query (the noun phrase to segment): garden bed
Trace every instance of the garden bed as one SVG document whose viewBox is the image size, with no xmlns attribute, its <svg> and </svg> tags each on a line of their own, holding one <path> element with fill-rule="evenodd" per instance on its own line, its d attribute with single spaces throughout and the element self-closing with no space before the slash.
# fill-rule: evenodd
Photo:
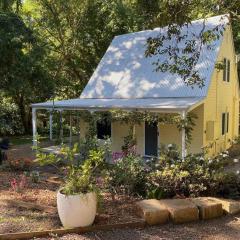
<svg viewBox="0 0 240 240">
<path fill-rule="evenodd" d="M 58 217 L 57 212 L 53 213 L 30 209 L 25 208 L 9 204 L 9 201 L 22 201 L 30 203 L 34 203 L 41 206 L 56 208 L 56 192 L 59 187 L 59 181 L 56 180 L 56 174 L 45 172 L 40 173 L 40 183 L 32 183 L 29 179 L 27 182 L 27 186 L 20 192 L 12 191 L 10 183 L 11 179 L 18 179 L 24 172 L 10 172 L 1 170 L 0 175 L 0 192 L 1 190 L 0 199 L 0 233 L 22 232 L 39 231 L 49 229 L 58 229 L 62 227 Z M 130 222 L 140 220 L 136 215 L 136 211 L 134 203 L 136 199 L 123 196 L 117 196 L 113 200 L 110 194 L 103 194 L 102 206 L 95 220 L 94 225 L 110 224 Z"/>
</svg>

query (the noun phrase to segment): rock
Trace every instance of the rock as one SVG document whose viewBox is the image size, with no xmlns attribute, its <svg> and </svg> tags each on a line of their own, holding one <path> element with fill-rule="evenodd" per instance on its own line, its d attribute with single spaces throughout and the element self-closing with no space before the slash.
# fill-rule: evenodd
<svg viewBox="0 0 240 240">
<path fill-rule="evenodd" d="M 171 220 L 175 223 L 183 223 L 188 222 L 195 221 L 199 219 L 199 211 L 197 207 L 193 202 L 188 199 L 169 199 L 165 200 L 160 200 L 160 203 L 164 205 L 168 210 L 169 211 Z"/>
<path fill-rule="evenodd" d="M 196 204 L 199 210 L 199 215 L 200 219 L 204 219 L 203 220 L 215 218 L 222 216 L 223 213 L 222 204 L 211 198 L 205 197 L 200 197 L 198 198 L 194 198 L 190 200 L 192 200 L 194 204 Z"/>
<path fill-rule="evenodd" d="M 148 223 L 146 224 L 153 225 L 162 224 L 168 222 L 169 218 L 169 213 L 167 209 L 161 204 L 159 203 L 161 202 L 155 199 L 150 199 L 148 200 L 143 200 L 136 203 L 136 204 L 138 208 L 138 215 L 139 215 L 144 218 L 144 220 Z"/>
<path fill-rule="evenodd" d="M 211 199 L 215 200 L 215 201 L 220 203 L 222 204 L 223 212 L 226 214 L 236 214 L 240 212 L 240 201 L 239 201 L 228 199 L 215 198 L 211 197 Z"/>
</svg>

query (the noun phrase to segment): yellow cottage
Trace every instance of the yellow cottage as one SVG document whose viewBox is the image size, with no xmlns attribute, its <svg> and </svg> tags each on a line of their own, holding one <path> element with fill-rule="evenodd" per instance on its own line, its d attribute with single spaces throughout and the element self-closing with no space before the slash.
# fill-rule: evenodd
<svg viewBox="0 0 240 240">
<path fill-rule="evenodd" d="M 231 26 L 228 15 L 223 15 L 194 21 L 188 26 L 182 27 L 182 33 L 187 35 L 189 39 L 198 35 L 204 26 L 204 30 L 210 30 L 218 26 L 224 33 L 212 43 L 212 49 L 208 49 L 205 45 L 201 50 L 199 59 L 195 67 L 205 82 L 205 86 L 201 88 L 187 86 L 183 81 L 180 76 L 166 72 L 156 72 L 152 63 L 160 57 L 160 61 L 164 61 L 164 55 L 149 58 L 145 58 L 146 42 L 149 37 L 155 37 L 166 32 L 167 28 L 160 28 L 121 35 L 114 38 L 98 66 L 81 95 L 79 99 L 72 99 L 55 102 L 54 109 L 60 111 L 75 110 L 104 111 L 112 109 L 120 109 L 130 111 L 149 111 L 159 113 L 176 113 L 185 118 L 187 113 L 193 113 L 198 117 L 195 121 L 196 125 L 193 130 L 191 143 L 187 148 L 185 141 L 185 130 L 179 131 L 173 123 L 167 125 L 142 123 L 134 126 L 137 142 L 137 152 L 144 156 L 155 155 L 160 144 L 177 144 L 182 151 L 183 158 L 188 153 L 198 153 L 207 147 L 209 156 L 214 156 L 218 153 L 229 148 L 233 140 L 239 135 L 239 86 L 237 72 L 237 59 L 234 48 Z M 111 135 L 112 143 L 112 151 L 121 151 L 124 137 L 128 135 L 130 126 L 119 122 L 112 122 L 111 124 L 98 127 L 98 136 Z M 36 135 L 36 109 L 52 109 L 52 102 L 33 104 L 33 128 L 34 140 Z M 80 120 L 80 131 L 83 138 L 88 130 L 88 123 Z M 215 68 L 217 63 L 223 63 L 224 69 Z"/>
</svg>

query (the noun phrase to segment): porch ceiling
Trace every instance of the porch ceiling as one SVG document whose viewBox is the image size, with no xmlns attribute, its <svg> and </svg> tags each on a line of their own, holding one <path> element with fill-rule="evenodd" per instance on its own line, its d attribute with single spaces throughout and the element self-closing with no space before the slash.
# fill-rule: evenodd
<svg viewBox="0 0 240 240">
<path fill-rule="evenodd" d="M 132 110 L 146 111 L 163 112 L 177 112 L 186 111 L 191 108 L 191 109 L 196 105 L 200 103 L 204 99 L 200 97 L 188 97 L 184 98 L 180 97 L 174 98 L 153 98 L 117 99 L 91 99 L 81 98 L 58 101 L 55 101 L 53 107 L 53 101 L 49 102 L 32 104 L 32 108 L 39 109 L 46 109 L 51 110 L 54 106 L 54 109 L 69 110 L 96 110 L 101 111 L 113 109 Z"/>
</svg>

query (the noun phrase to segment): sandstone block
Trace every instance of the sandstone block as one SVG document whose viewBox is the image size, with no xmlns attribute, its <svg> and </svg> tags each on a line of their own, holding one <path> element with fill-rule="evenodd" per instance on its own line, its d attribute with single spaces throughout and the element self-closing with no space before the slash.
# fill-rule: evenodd
<svg viewBox="0 0 240 240">
<path fill-rule="evenodd" d="M 138 208 L 138 215 L 139 215 L 144 218 L 145 221 L 150 225 L 154 225 L 166 223 L 169 219 L 169 213 L 167 209 L 161 204 L 159 203 L 161 202 L 155 199 L 148 199 L 150 200 L 146 200 L 140 201 L 136 204 Z"/>
<path fill-rule="evenodd" d="M 202 220 L 216 218 L 222 216 L 223 212 L 222 205 L 221 203 L 216 201 L 213 199 L 206 197 L 202 197 L 198 198 L 194 198 L 190 200 L 192 200 L 194 204 L 196 204 L 199 210 L 199 215 L 200 219 L 204 219 Z"/>
<path fill-rule="evenodd" d="M 195 221 L 199 219 L 199 211 L 197 207 L 193 202 L 188 199 L 167 199 L 165 200 L 160 200 L 160 203 L 164 205 L 168 210 L 169 211 L 171 220 L 175 223 L 181 223 Z"/>
</svg>

